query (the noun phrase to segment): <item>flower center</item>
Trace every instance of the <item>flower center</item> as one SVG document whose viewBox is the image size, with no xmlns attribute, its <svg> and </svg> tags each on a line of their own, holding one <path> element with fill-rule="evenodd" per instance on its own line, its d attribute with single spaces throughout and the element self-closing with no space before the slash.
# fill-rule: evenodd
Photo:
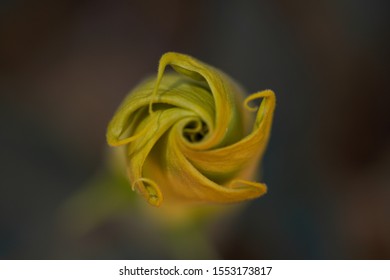
<svg viewBox="0 0 390 280">
<path fill-rule="evenodd" d="M 209 131 L 207 124 L 203 121 L 199 120 L 194 120 L 190 122 L 184 127 L 183 131 L 183 135 L 189 142 L 193 143 L 202 141 L 202 139 L 206 136 Z"/>
</svg>

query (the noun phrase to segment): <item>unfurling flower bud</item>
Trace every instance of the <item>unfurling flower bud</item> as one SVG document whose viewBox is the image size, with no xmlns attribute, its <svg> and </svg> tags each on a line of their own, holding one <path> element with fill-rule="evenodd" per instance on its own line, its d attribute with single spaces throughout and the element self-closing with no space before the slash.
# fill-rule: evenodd
<svg viewBox="0 0 390 280">
<path fill-rule="evenodd" d="M 270 89 L 250 95 L 245 100 L 245 93 L 234 80 L 221 71 L 187 55 L 169 52 L 163 55 L 159 64 L 157 77 L 150 78 L 140 83 L 125 99 L 115 114 L 108 127 L 107 140 L 110 146 L 127 145 L 126 155 L 128 176 L 133 187 L 152 205 L 159 206 L 163 201 L 167 203 L 184 202 L 237 202 L 258 197 L 266 193 L 267 189 L 265 184 L 253 181 L 258 173 L 258 164 L 264 152 L 269 138 L 275 104 L 275 95 Z M 259 108 L 250 107 L 249 102 L 262 98 Z M 175 72 L 165 74 L 165 70 L 169 64 Z"/>
</svg>

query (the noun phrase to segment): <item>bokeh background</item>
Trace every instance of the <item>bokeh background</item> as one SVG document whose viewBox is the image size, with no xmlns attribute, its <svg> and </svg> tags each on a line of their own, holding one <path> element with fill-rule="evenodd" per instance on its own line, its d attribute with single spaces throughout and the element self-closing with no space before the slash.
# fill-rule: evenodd
<svg viewBox="0 0 390 280">
<path fill-rule="evenodd" d="M 92 1 L 4 0 L 0 4 L 0 258 L 7 259 L 139 259 L 173 258 L 168 246 L 164 246 L 137 215 L 119 214 L 108 217 L 86 235 L 76 237 L 63 231 L 58 214 L 59 209 L 104 168 L 108 149 L 105 142 L 106 125 L 127 92 L 146 75 L 155 73 L 159 57 L 166 51 L 176 51 L 192 55 L 223 70 L 244 85 L 249 92 L 270 88 L 276 92 L 278 101 L 271 140 L 263 164 L 263 179 L 269 187 L 269 194 L 251 202 L 221 230 L 209 235 L 220 259 L 390 259 L 390 114 L 389 67 L 390 33 L 389 0 L 289 1 L 285 0 L 265 1 L 184 1 L 176 0 L 154 1 Z M 187 258 L 195 258 L 188 249 Z"/>
</svg>

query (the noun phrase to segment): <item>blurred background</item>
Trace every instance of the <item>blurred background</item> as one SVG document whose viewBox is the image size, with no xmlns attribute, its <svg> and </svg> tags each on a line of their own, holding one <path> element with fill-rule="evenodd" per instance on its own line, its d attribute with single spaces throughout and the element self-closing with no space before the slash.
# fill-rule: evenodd
<svg viewBox="0 0 390 280">
<path fill-rule="evenodd" d="M 76 237 L 62 230 L 59 209 L 104 169 L 108 148 L 105 141 L 105 132 L 107 124 L 126 93 L 148 74 L 156 73 L 158 59 L 166 50 L 189 54 L 221 69 L 232 76 L 251 92 L 271 88 L 277 93 L 277 105 L 271 140 L 263 162 L 263 179 L 269 187 L 268 195 L 251 202 L 218 231 L 211 230 L 208 239 L 221 259 L 390 259 L 390 113 L 389 68 L 390 32 L 389 2 L 384 0 L 290 1 L 205 1 L 153 0 L 127 1 L 4 0 L 0 4 L 0 259 L 149 259 L 174 258 L 169 249 L 136 213 L 118 213 L 107 218 L 85 235 Z M 188 247 L 186 258 L 195 258 Z M 181 246 L 188 246 L 184 239 Z"/>
</svg>

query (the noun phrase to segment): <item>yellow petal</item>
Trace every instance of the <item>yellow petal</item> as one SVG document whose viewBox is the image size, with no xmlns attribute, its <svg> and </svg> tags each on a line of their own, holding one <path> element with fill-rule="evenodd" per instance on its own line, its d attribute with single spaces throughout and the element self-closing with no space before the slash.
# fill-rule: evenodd
<svg viewBox="0 0 390 280">
<path fill-rule="evenodd" d="M 239 85 L 221 71 L 187 55 L 175 53 L 165 53 L 160 60 L 157 77 L 147 79 L 138 86 L 127 96 L 110 122 L 107 132 L 107 141 L 112 146 L 127 145 L 127 169 L 132 186 L 152 205 L 159 206 L 164 199 L 166 203 L 189 202 L 236 202 L 259 197 L 267 191 L 265 184 L 254 181 L 258 168 L 258 164 L 264 152 L 269 138 L 275 104 L 275 95 L 270 89 L 251 95 L 244 100 L 245 94 Z M 261 104 L 258 109 L 249 106 L 249 102 L 262 98 Z M 165 74 L 166 66 L 171 66 L 175 72 Z M 252 113 L 257 110 L 257 114 Z"/>
</svg>

